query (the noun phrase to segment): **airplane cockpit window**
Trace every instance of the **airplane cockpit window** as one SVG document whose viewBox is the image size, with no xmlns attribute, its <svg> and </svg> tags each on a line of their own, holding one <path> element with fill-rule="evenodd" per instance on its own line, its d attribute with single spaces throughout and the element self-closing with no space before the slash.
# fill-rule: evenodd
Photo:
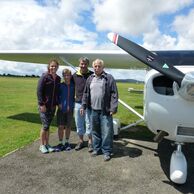
<svg viewBox="0 0 194 194">
<path fill-rule="evenodd" d="M 159 94 L 164 95 L 173 96 L 174 94 L 172 86 L 173 86 L 173 80 L 170 79 L 164 76 L 157 76 L 159 77 L 155 77 L 153 80 L 153 87 L 156 93 L 157 92 Z"/>
</svg>

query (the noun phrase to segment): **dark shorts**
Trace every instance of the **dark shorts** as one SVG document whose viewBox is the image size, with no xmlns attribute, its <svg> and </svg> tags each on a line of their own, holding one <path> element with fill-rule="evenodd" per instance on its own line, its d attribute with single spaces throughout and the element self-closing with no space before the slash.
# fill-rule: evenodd
<svg viewBox="0 0 194 194">
<path fill-rule="evenodd" d="M 57 122 L 58 126 L 60 125 L 67 126 L 65 127 L 70 128 L 72 125 L 73 115 L 73 111 L 66 112 L 62 112 L 62 111 L 58 109 L 57 114 Z"/>
<path fill-rule="evenodd" d="M 40 117 L 42 124 L 43 128 L 42 129 L 46 131 L 48 131 L 51 123 L 53 119 L 55 112 L 56 109 L 52 109 L 54 110 L 47 110 L 47 111 L 43 113 L 42 111 L 41 113 L 39 109 Z"/>
</svg>

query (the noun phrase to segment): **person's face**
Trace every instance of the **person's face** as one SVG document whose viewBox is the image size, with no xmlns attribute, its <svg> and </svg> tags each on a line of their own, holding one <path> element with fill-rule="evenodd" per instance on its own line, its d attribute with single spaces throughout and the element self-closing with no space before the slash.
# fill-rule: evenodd
<svg viewBox="0 0 194 194">
<path fill-rule="evenodd" d="M 93 68 L 96 75 L 99 76 L 102 74 L 104 68 L 102 64 L 100 63 L 95 63 L 94 65 L 93 63 Z"/>
<path fill-rule="evenodd" d="M 80 69 L 81 73 L 86 73 L 88 70 L 88 66 L 86 62 L 85 64 L 85 62 L 81 60 L 79 64 Z"/>
<path fill-rule="evenodd" d="M 66 72 L 63 76 L 63 77 L 66 83 L 67 81 L 69 83 L 71 79 L 71 74 L 67 73 Z"/>
<path fill-rule="evenodd" d="M 56 62 L 52 61 L 49 65 L 49 73 L 54 74 L 56 74 L 58 68 L 58 64 L 57 66 Z"/>
</svg>

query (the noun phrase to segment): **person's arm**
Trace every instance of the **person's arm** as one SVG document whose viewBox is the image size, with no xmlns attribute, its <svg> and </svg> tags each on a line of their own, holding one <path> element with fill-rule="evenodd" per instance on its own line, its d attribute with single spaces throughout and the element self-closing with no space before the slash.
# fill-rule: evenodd
<svg viewBox="0 0 194 194">
<path fill-rule="evenodd" d="M 44 99 L 43 95 L 44 96 L 43 92 L 44 86 L 44 78 L 45 80 L 44 76 L 41 76 L 38 82 L 37 90 L 37 94 L 38 104 L 41 112 L 46 112 L 46 108 L 44 100 L 42 99 Z"/>
<path fill-rule="evenodd" d="M 116 82 L 112 76 L 111 85 L 111 94 L 110 109 L 110 114 L 112 115 L 116 113 L 117 112 L 118 104 L 118 91 L 117 87 Z"/>
<path fill-rule="evenodd" d="M 88 78 L 85 85 L 82 98 L 82 106 L 81 104 L 80 114 L 83 115 L 85 111 L 86 107 L 87 109 L 88 102 L 89 98 L 88 100 L 89 92 L 90 92 L 89 89 L 89 84 L 90 86 L 89 82 L 90 82 L 89 78 Z"/>
<path fill-rule="evenodd" d="M 61 100 L 62 90 L 61 92 L 62 88 L 62 87 L 61 83 L 59 87 L 58 98 L 58 109 L 61 110 L 62 110 L 62 98 Z"/>
</svg>

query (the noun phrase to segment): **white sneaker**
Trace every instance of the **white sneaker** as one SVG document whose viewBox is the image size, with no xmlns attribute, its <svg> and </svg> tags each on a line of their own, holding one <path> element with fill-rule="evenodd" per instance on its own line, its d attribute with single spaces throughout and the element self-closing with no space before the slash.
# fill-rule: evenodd
<svg viewBox="0 0 194 194">
<path fill-rule="evenodd" d="M 55 150 L 52 146 L 48 145 L 46 145 L 46 147 L 49 153 L 52 152 L 56 151 Z"/>
<path fill-rule="evenodd" d="M 45 154 L 49 152 L 46 146 L 44 145 L 40 145 L 39 149 L 41 152 L 41 153 Z"/>
</svg>

